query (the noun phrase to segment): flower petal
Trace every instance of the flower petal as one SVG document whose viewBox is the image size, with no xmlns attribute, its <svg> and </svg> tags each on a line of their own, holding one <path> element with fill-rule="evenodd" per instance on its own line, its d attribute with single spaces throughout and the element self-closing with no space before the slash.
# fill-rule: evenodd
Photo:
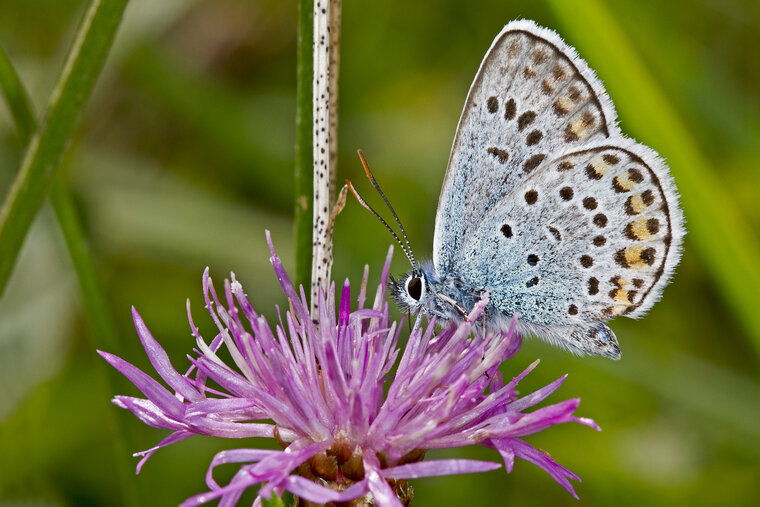
<svg viewBox="0 0 760 507">
<path fill-rule="evenodd" d="M 153 448 L 135 453 L 134 456 L 142 456 L 142 459 L 138 463 L 136 467 L 136 473 L 139 474 L 145 462 L 159 449 L 193 436 L 193 433 L 186 431 L 177 431 L 162 440 L 155 446 Z"/>
<path fill-rule="evenodd" d="M 380 464 L 376 456 L 371 453 L 365 453 L 363 458 L 364 462 L 365 476 L 369 489 L 373 496 L 378 507 L 403 507 L 403 505 L 396 496 L 393 490 L 381 475 L 380 468 Z"/>
<path fill-rule="evenodd" d="M 176 419 L 181 419 L 184 415 L 184 408 L 183 403 L 174 397 L 173 393 L 171 393 L 155 380 L 130 363 L 112 354 L 98 350 L 97 352 L 110 364 L 126 377 L 150 400 L 161 409 Z"/>
<path fill-rule="evenodd" d="M 209 465 L 206 475 L 206 483 L 210 489 L 220 489 L 220 487 L 213 477 L 213 471 L 218 465 L 233 463 L 251 463 L 256 462 L 282 451 L 254 449 L 247 449 L 241 448 L 222 451 L 216 454 Z"/>
<path fill-rule="evenodd" d="M 309 321 L 310 317 L 307 310 L 300 304 L 300 300 L 292 283 L 288 277 L 280 259 L 275 252 L 270 233 L 267 229 L 266 234 L 267 241 L 271 254 L 270 261 L 272 264 L 277 278 L 282 288 L 290 302 L 294 312 L 294 316 L 301 322 Z"/>
<path fill-rule="evenodd" d="M 505 468 L 507 473 L 511 473 L 514 467 L 515 453 L 511 443 L 514 439 L 494 439 L 494 441 L 499 440 L 500 442 L 504 442 L 504 444 L 496 446 L 497 451 L 499 452 L 501 456 L 504 461 Z"/>
<path fill-rule="evenodd" d="M 130 411 L 144 423 L 149 426 L 156 428 L 178 430 L 188 430 L 187 424 L 169 416 L 152 402 L 146 399 L 123 396 L 116 396 L 113 400 L 113 404 Z"/>
<path fill-rule="evenodd" d="M 576 398 L 567 400 L 556 404 L 540 408 L 528 414 L 525 414 L 516 421 L 510 421 L 515 416 L 512 414 L 503 414 L 495 416 L 489 421 L 491 426 L 488 431 L 494 437 L 520 437 L 532 434 L 543 430 L 553 425 L 578 420 L 571 415 L 579 404 L 580 400 Z"/>
<path fill-rule="evenodd" d="M 558 389 L 567 377 L 567 373 L 556 380 L 540 389 L 528 395 L 522 397 L 512 402 L 509 406 L 510 410 L 520 411 L 531 407 L 539 403 L 545 399 L 557 389 Z"/>
<path fill-rule="evenodd" d="M 580 481 L 580 478 L 573 472 L 559 464 L 550 457 L 519 439 L 513 439 L 512 446 L 517 457 L 531 462 L 544 470 L 552 476 L 557 482 L 577 499 L 579 498 L 568 479 Z"/>
<path fill-rule="evenodd" d="M 286 477 L 297 467 L 311 458 L 318 453 L 329 448 L 332 442 L 326 441 L 310 443 L 304 438 L 294 442 L 283 451 L 262 460 L 251 468 L 251 473 L 258 476 L 263 477 L 270 482 L 262 487 L 259 494 L 267 498 L 274 487 L 279 486 L 281 481 Z"/>
<path fill-rule="evenodd" d="M 369 489 L 367 480 L 363 480 L 352 485 L 343 491 L 339 492 L 320 485 L 312 481 L 300 476 L 291 475 L 279 484 L 299 498 L 312 502 L 320 504 L 324 504 L 330 502 L 346 502 L 365 495 Z"/>
<path fill-rule="evenodd" d="M 445 459 L 439 460 L 425 461 L 401 465 L 384 469 L 380 472 L 385 479 L 413 479 L 425 477 L 486 472 L 500 468 L 501 464 L 497 463 L 466 459 Z"/>
<path fill-rule="evenodd" d="M 133 321 L 138 335 L 151 363 L 161 378 L 180 395 L 189 400 L 196 401 L 203 399 L 201 395 L 192 385 L 185 376 L 178 373 L 171 363 L 165 351 L 155 339 L 150 332 L 136 309 L 132 306 L 132 311 Z"/>
</svg>

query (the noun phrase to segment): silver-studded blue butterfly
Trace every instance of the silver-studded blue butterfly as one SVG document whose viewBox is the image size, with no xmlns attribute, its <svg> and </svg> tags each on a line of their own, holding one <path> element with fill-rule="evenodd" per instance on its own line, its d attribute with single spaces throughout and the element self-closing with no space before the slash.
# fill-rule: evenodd
<svg viewBox="0 0 760 507">
<path fill-rule="evenodd" d="M 456 132 L 437 210 L 432 261 L 417 267 L 409 246 L 403 247 L 415 268 L 391 286 L 394 298 L 402 308 L 444 321 L 464 319 L 486 290 L 490 296 L 483 324 L 486 331 L 507 330 L 513 315 L 518 313 L 517 332 L 534 335 L 578 354 L 602 355 L 617 360 L 621 355 L 617 339 L 604 322 L 616 316 L 640 317 L 658 300 L 679 261 L 683 235 L 683 219 L 672 177 L 662 159 L 651 149 L 625 136 L 618 127 L 614 107 L 592 69 L 554 32 L 525 19 L 508 23 L 489 48 L 468 94 Z"/>
</svg>

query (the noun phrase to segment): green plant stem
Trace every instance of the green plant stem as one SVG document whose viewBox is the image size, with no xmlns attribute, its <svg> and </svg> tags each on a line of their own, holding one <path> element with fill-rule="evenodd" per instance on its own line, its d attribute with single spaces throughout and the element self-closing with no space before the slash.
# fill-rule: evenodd
<svg viewBox="0 0 760 507">
<path fill-rule="evenodd" d="M 3 293 L 24 239 L 39 209 L 44 201 L 51 181 L 71 140 L 74 128 L 108 54 L 128 0 L 92 0 L 78 30 L 73 44 L 49 101 L 48 109 L 44 119 L 28 146 L 19 171 L 0 212 L 0 297 Z"/>
<path fill-rule="evenodd" d="M 91 326 L 96 348 L 117 352 L 121 349 L 118 335 L 104 296 L 99 284 L 89 243 L 81 227 L 75 206 L 70 193 L 61 178 L 56 178 L 50 190 L 50 198 L 54 210 L 79 281 L 83 297 L 83 304 Z"/>
<path fill-rule="evenodd" d="M 296 283 L 304 285 L 308 294 L 311 279 L 312 257 L 312 207 L 313 157 L 312 149 L 313 127 L 312 94 L 313 54 L 312 40 L 313 36 L 313 0 L 299 0 L 298 5 L 297 102 L 296 133 L 295 190 L 295 263 Z"/>
<path fill-rule="evenodd" d="M 80 284 L 85 312 L 92 330 L 93 343 L 97 349 L 112 351 L 118 354 L 121 349 L 116 328 L 106 304 L 105 298 L 98 282 L 89 243 L 81 227 L 74 203 L 63 179 L 59 173 L 50 188 L 50 199 Z M 128 458 L 130 449 L 135 449 L 132 444 L 131 431 L 124 420 L 111 412 L 113 418 L 108 423 L 114 434 L 115 468 L 119 475 L 123 495 L 121 499 L 125 505 L 138 506 L 136 488 L 130 470 L 132 465 Z M 118 372 L 97 361 L 98 369 L 105 382 L 100 386 L 107 396 L 127 389 L 127 382 Z"/>
<path fill-rule="evenodd" d="M 644 134 L 668 161 L 679 189 L 689 232 L 688 243 L 698 251 L 711 271 L 712 276 L 751 338 L 756 350 L 760 354 L 760 321 L 755 304 L 760 283 L 760 267 L 756 261 L 760 256 L 760 247 L 756 236 L 738 211 L 728 190 L 700 151 L 699 146 L 655 79 L 641 60 L 621 26 L 601 1 L 569 2 L 562 0 L 549 0 L 549 4 L 563 23 L 565 31 L 590 59 L 602 76 L 608 76 L 608 84 L 612 89 L 618 84 L 626 93 L 616 98 L 616 105 L 632 131 Z"/>
</svg>

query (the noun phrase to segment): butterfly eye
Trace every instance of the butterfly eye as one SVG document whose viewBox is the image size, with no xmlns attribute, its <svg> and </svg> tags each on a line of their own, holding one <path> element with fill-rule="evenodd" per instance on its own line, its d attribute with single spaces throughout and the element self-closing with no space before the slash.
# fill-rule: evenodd
<svg viewBox="0 0 760 507">
<path fill-rule="evenodd" d="M 407 292 L 414 300 L 419 301 L 422 295 L 422 282 L 420 277 L 415 277 L 410 278 L 407 282 L 406 287 Z"/>
</svg>

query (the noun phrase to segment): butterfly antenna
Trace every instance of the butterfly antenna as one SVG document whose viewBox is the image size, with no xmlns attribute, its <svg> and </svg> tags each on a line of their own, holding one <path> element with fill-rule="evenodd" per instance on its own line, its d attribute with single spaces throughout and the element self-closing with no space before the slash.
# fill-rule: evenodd
<svg viewBox="0 0 760 507">
<path fill-rule="evenodd" d="M 401 233 L 405 241 L 409 253 L 410 261 L 415 269 L 418 267 L 414 259 L 412 248 L 407 235 L 405 229 L 386 196 L 380 187 L 369 167 L 365 157 L 361 149 L 360 148 L 357 152 L 367 176 L 373 186 L 377 191 L 389 209 L 396 222 L 400 228 Z"/>
<path fill-rule="evenodd" d="M 397 234 L 383 218 L 360 196 L 353 186 L 350 180 L 346 179 L 346 184 L 353 195 L 360 205 L 369 211 L 381 222 L 392 235 L 400 246 L 402 250 L 412 265 L 415 270 L 417 266 L 414 261 L 414 257 L 401 240 Z"/>
</svg>

